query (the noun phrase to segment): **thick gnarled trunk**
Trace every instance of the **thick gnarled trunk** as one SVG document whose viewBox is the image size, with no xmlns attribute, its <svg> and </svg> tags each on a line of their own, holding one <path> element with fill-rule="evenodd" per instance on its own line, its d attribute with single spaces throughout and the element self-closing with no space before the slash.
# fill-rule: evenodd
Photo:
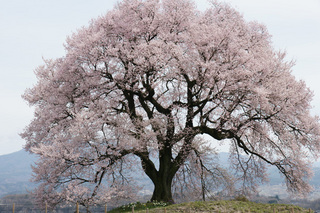
<svg viewBox="0 0 320 213">
<path fill-rule="evenodd" d="M 164 174 L 160 174 L 162 175 L 158 177 L 157 180 L 153 181 L 154 185 L 154 189 L 153 194 L 151 198 L 151 201 L 159 201 L 171 203 L 174 203 L 171 190 L 172 182 L 172 178 Z"/>
<path fill-rule="evenodd" d="M 148 155 L 140 155 L 140 157 L 143 169 L 147 175 L 152 181 L 154 185 L 154 189 L 153 194 L 150 201 L 158 201 L 165 202 L 174 203 L 171 189 L 172 185 L 173 178 L 175 175 L 179 167 L 171 162 L 172 156 L 171 147 L 164 149 L 160 151 L 159 164 L 159 169 L 158 171 L 153 163 L 149 158 Z"/>
</svg>

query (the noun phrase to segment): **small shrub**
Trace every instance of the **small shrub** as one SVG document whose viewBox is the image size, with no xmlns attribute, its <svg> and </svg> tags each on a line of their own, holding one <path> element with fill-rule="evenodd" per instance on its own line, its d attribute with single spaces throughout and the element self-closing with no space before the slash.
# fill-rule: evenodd
<svg viewBox="0 0 320 213">
<path fill-rule="evenodd" d="M 249 202 L 249 200 L 246 196 L 242 195 L 240 195 L 236 197 L 232 200 L 236 201 L 247 202 Z"/>
</svg>

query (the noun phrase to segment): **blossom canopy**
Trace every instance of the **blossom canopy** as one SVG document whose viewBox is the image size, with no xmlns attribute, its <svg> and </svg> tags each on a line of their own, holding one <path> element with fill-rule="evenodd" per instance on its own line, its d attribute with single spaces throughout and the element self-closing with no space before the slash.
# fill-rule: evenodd
<svg viewBox="0 0 320 213">
<path fill-rule="evenodd" d="M 311 189 L 306 179 L 311 176 L 310 161 L 318 158 L 320 135 L 318 118 L 310 114 L 312 94 L 303 81 L 297 81 L 291 72 L 294 64 L 285 60 L 285 53 L 274 50 L 270 36 L 265 26 L 256 22 L 248 22 L 234 9 L 228 5 L 213 1 L 211 7 L 204 11 L 198 11 L 194 3 L 188 0 L 124 0 L 105 15 L 93 20 L 90 25 L 79 30 L 66 40 L 66 56 L 52 60 L 45 60 L 45 64 L 35 69 L 38 82 L 33 88 L 27 90 L 23 96 L 35 109 L 34 119 L 21 135 L 27 141 L 26 149 L 41 156 L 40 160 L 34 168 L 34 180 L 42 183 L 35 192 L 40 200 L 50 202 L 54 205 L 62 201 L 80 201 L 85 205 L 107 199 L 124 191 L 125 182 L 120 180 L 133 165 L 133 159 L 138 160 L 140 167 L 155 185 L 151 200 L 172 201 L 172 189 L 175 184 L 186 186 L 188 181 L 181 174 L 185 172 L 196 177 L 203 190 L 209 190 L 209 179 L 217 181 L 227 188 L 231 182 L 242 182 L 240 189 L 254 188 L 256 181 L 265 179 L 265 163 L 276 166 L 285 179 L 289 190 L 307 193 Z M 227 171 L 210 160 L 210 155 L 214 152 L 212 145 L 224 140 L 230 145 L 231 160 L 235 173 L 227 175 Z M 203 135 L 210 136 L 210 140 L 204 139 Z M 240 184 L 233 184 L 236 189 Z"/>
</svg>

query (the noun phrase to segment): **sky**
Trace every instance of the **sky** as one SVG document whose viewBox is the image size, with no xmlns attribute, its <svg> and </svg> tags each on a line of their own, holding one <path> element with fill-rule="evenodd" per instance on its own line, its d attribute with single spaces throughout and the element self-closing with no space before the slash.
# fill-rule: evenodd
<svg viewBox="0 0 320 213">
<path fill-rule="evenodd" d="M 21 150 L 25 143 L 19 135 L 30 122 L 33 117 L 33 111 L 21 97 L 26 88 L 32 87 L 36 82 L 34 71 L 36 67 L 43 64 L 43 59 L 59 58 L 65 55 L 64 44 L 66 38 L 83 26 L 87 26 L 91 19 L 104 14 L 113 8 L 118 0 L 27 0 L 0 0 L 0 110 L 0 155 L 10 153 Z M 315 115 L 320 115 L 320 5 L 320 0 L 225 0 L 243 14 L 247 21 L 257 21 L 266 25 L 272 37 L 273 45 L 276 50 L 286 51 L 288 55 L 287 60 L 295 59 L 296 65 L 292 70 L 297 79 L 305 81 L 308 87 L 315 92 L 312 104 L 315 108 L 311 111 Z M 206 0 L 195 0 L 196 4 L 201 11 L 210 5 Z"/>
</svg>

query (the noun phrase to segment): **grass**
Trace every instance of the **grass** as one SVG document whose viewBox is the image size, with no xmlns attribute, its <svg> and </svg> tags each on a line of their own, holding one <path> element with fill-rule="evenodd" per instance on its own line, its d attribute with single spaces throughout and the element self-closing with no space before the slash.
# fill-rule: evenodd
<svg viewBox="0 0 320 213">
<path fill-rule="evenodd" d="M 111 213 L 119 213 L 132 212 L 132 207 L 134 207 L 134 211 L 137 212 L 146 212 L 146 209 L 160 209 L 166 207 L 170 206 L 169 205 L 168 203 L 160 202 L 154 202 L 142 203 L 138 202 L 136 203 L 130 203 L 126 205 L 124 205 L 110 211 L 108 212 Z"/>
<path fill-rule="evenodd" d="M 150 213 L 160 213 L 165 212 L 165 208 L 167 213 L 210 213 L 245 213 L 249 212 L 254 213 L 292 213 L 290 212 L 299 213 L 309 213 L 309 210 L 297 206 L 286 204 L 265 204 L 252 202 L 238 201 L 208 201 L 207 202 L 199 201 L 192 202 L 179 204 L 169 205 L 165 203 L 148 203 L 144 204 L 140 203 L 132 203 L 107 212 L 112 213 L 119 213 L 132 212 L 132 206 L 134 206 L 134 213 L 146 213 L 146 209 L 148 208 Z"/>
</svg>

